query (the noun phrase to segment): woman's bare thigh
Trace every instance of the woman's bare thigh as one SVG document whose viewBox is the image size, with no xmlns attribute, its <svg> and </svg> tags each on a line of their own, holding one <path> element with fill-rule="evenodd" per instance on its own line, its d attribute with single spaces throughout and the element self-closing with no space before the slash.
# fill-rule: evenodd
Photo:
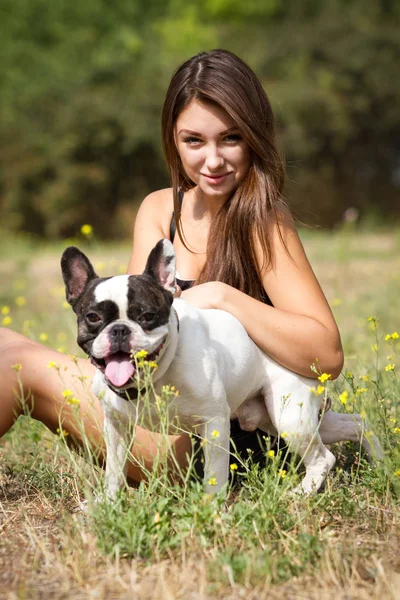
<svg viewBox="0 0 400 600">
<path fill-rule="evenodd" d="M 54 432 L 62 428 L 75 439 L 77 443 L 82 443 L 84 435 L 96 453 L 105 457 L 105 447 L 103 433 L 103 412 L 99 400 L 92 394 L 91 387 L 94 368 L 88 360 L 65 355 L 16 333 L 6 329 L 0 329 L 0 436 L 7 431 L 18 416 L 24 411 L 43 423 Z M 142 463 L 146 469 L 151 469 L 159 447 L 157 434 L 148 431 L 138 427 L 132 452 L 137 464 Z M 170 443 L 180 464 L 185 465 L 191 446 L 188 436 L 170 436 Z M 141 468 L 132 464 L 129 469 L 129 476 L 137 481 L 143 478 L 143 472 Z"/>
</svg>

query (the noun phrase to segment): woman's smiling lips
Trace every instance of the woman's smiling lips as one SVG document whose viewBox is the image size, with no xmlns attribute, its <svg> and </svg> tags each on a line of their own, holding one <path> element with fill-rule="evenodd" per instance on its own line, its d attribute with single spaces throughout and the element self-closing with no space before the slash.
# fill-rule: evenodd
<svg viewBox="0 0 400 600">
<path fill-rule="evenodd" d="M 218 175 L 209 175 L 202 173 L 200 174 L 211 184 L 216 184 L 220 183 L 226 179 L 230 174 L 229 172 Z"/>
</svg>

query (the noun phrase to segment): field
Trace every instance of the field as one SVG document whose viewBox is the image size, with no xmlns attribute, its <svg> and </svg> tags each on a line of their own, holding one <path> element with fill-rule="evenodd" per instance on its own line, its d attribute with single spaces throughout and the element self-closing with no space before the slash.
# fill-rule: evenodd
<svg viewBox="0 0 400 600">
<path fill-rule="evenodd" d="M 162 468 L 145 483 L 125 491 L 114 506 L 99 503 L 84 513 L 75 510 L 79 501 L 101 484 L 102 472 L 88 452 L 71 452 L 62 434 L 55 436 L 27 416 L 21 418 L 0 442 L 0 599 L 175 599 L 315 599 L 400 599 L 400 446 L 400 316 L 400 234 L 392 230 L 374 232 L 353 230 L 350 226 L 332 233 L 305 231 L 301 234 L 309 257 L 338 321 L 346 354 L 345 367 L 339 380 L 326 383 L 336 411 L 361 412 L 381 439 L 386 459 L 378 465 L 369 466 L 358 446 L 345 443 L 332 448 L 338 460 L 322 492 L 307 499 L 289 494 L 298 479 L 296 464 L 285 461 L 285 451 L 270 456 L 264 471 L 242 463 L 233 477 L 242 484 L 230 491 L 226 507 L 221 498 L 205 495 L 199 483 L 186 478 L 183 485 L 169 483 Z M 64 352 L 77 354 L 75 322 L 71 309 L 65 305 L 59 263 L 63 245 L 44 245 L 25 237 L 16 242 L 3 236 L 0 242 L 0 322 Z M 87 238 L 75 242 L 87 250 L 100 275 L 124 272 L 130 246 L 103 245 Z"/>
</svg>

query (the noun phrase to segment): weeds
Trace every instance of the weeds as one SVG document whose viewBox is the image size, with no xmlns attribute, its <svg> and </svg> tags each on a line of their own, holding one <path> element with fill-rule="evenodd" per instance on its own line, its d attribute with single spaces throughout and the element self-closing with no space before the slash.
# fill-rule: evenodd
<svg viewBox="0 0 400 600">
<path fill-rule="evenodd" d="M 346 343 L 346 368 L 338 381 L 316 381 L 316 393 L 332 396 L 335 410 L 361 414 L 383 444 L 386 455 L 382 464 L 369 465 L 359 444 L 340 443 L 332 449 L 338 461 L 321 494 L 306 498 L 290 495 L 299 478 L 299 465 L 283 450 L 267 449 L 265 468 L 237 459 L 227 497 L 205 494 L 201 481 L 178 469 L 174 483 L 167 475 L 166 461 L 174 461 L 165 451 L 165 439 L 161 435 L 157 468 L 151 472 L 141 463 L 147 478 L 134 488 L 124 488 L 113 504 L 94 500 L 104 478 L 100 451 L 96 453 L 80 427 L 80 400 L 89 392 L 90 382 L 77 379 L 76 389 L 69 389 L 68 376 L 55 363 L 47 366 L 64 379 L 64 403 L 76 416 L 76 424 L 85 441 L 79 453 L 72 449 L 70 436 L 64 436 L 61 419 L 56 437 L 28 416 L 22 417 L 0 443 L 0 579 L 6 598 L 78 597 L 123 598 L 181 597 L 206 598 L 274 598 L 285 594 L 295 598 L 344 598 L 341 591 L 345 589 L 347 598 L 395 598 L 400 562 L 398 557 L 400 473 L 400 386 L 398 377 L 400 346 L 397 334 L 400 327 L 395 300 L 400 294 L 399 261 L 383 255 L 379 263 L 381 293 L 366 288 L 363 279 L 346 293 L 346 284 L 339 276 L 342 266 L 347 274 L 359 263 L 359 245 L 352 258 L 351 248 L 328 270 L 325 255 L 320 277 L 329 297 L 337 300 L 335 310 Z M 43 251 L 31 265 L 26 258 L 31 246 L 17 252 L 18 270 L 5 263 L 0 268 L 15 274 L 0 294 L 2 318 L 12 318 L 11 326 L 37 339 L 46 334 L 45 344 L 75 353 L 75 321 L 70 309 L 65 309 L 58 268 L 58 257 Z M 171 387 L 151 404 L 166 431 L 175 415 L 170 413 L 168 399 L 178 392 Z M 38 269 L 44 272 L 50 295 L 38 303 L 38 286 L 31 273 Z M 315 236 L 309 242 L 317 271 L 320 243 Z M 89 511 L 75 513 L 75 508 L 82 499 L 89 499 Z M 377 259 L 372 253 L 361 257 L 371 270 Z M 342 248 L 343 240 L 332 237 L 332 248 Z M 149 398 L 154 391 L 148 378 L 144 389 Z M 108 265 L 110 272 L 117 272 L 118 260 Z M 107 264 L 98 246 L 100 267 Z M 127 256 L 127 249 L 118 250 L 121 256 Z"/>
</svg>

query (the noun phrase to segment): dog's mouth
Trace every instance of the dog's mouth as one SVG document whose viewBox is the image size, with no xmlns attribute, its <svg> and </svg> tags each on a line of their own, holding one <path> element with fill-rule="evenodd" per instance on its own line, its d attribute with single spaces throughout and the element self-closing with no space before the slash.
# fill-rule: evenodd
<svg viewBox="0 0 400 600">
<path fill-rule="evenodd" d="M 135 360 L 130 353 L 120 351 L 102 358 L 91 357 L 91 360 L 94 365 L 104 373 L 106 378 L 114 387 L 119 388 L 123 387 L 132 379 L 136 372 Z M 147 361 L 156 361 L 164 345 L 164 341 L 151 353 L 140 359 L 142 360 Z"/>
</svg>

